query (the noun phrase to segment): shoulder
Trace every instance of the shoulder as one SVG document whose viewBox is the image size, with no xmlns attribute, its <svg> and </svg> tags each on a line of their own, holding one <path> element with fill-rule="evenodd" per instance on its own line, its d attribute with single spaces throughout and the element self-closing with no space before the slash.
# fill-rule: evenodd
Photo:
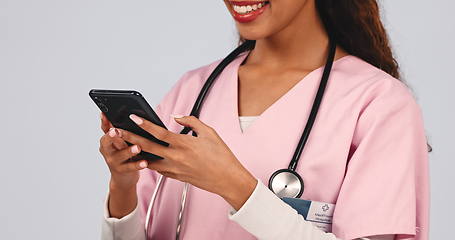
<svg viewBox="0 0 455 240">
<path fill-rule="evenodd" d="M 223 59 L 218 59 L 214 61 L 199 67 L 187 70 L 175 81 L 162 99 L 160 105 L 170 102 L 174 105 L 182 99 L 187 101 L 195 99 L 203 85 L 211 73 L 215 68 Z"/>
<path fill-rule="evenodd" d="M 418 108 L 417 104 L 417 100 L 411 88 L 407 83 L 392 76 L 386 72 L 360 58 L 350 55 L 341 64 L 334 66 L 334 70 L 340 78 L 338 86 L 343 86 L 346 92 L 353 93 L 360 106 L 363 111 L 375 103 L 380 103 L 378 104 L 385 108 L 391 108 L 406 105 L 413 105 L 414 108 Z"/>
<path fill-rule="evenodd" d="M 381 135 L 395 136 L 394 134 L 406 130 L 417 132 L 424 132 L 424 127 L 422 110 L 419 105 L 415 96 L 408 84 L 394 77 L 380 69 L 357 57 L 351 56 L 333 67 L 335 76 L 332 91 L 339 97 L 337 99 L 345 100 L 346 105 L 350 107 L 347 111 L 351 114 L 355 130 L 352 143 L 357 146 L 369 133 L 381 131 Z"/>
<path fill-rule="evenodd" d="M 187 90 L 186 86 L 191 86 L 190 90 L 191 89 L 195 91 L 201 88 L 209 76 L 216 67 L 222 60 L 223 59 L 216 59 L 216 60 L 196 68 L 190 69 L 184 72 L 178 81 L 174 84 L 174 89 L 176 85 L 177 86 L 185 87 Z"/>
<path fill-rule="evenodd" d="M 346 92 L 352 93 L 356 108 L 356 132 L 353 141 L 354 144 L 358 143 L 365 135 L 377 129 L 381 129 L 383 135 L 393 130 L 395 132 L 401 132 L 407 130 L 415 132 L 423 132 L 424 127 L 422 111 L 414 94 L 408 84 L 396 78 L 376 67 L 357 57 L 350 57 L 349 61 L 337 70 L 346 77 L 341 79 L 347 88 Z M 388 136 L 393 136 L 392 132 Z"/>
<path fill-rule="evenodd" d="M 184 86 L 187 85 L 191 85 L 193 89 L 200 89 L 205 82 L 218 65 L 222 62 L 224 58 L 219 58 L 213 61 L 206 64 L 193 69 L 187 70 L 175 85 L 180 85 Z M 233 70 L 232 66 L 234 66 L 236 62 L 242 59 L 248 52 L 242 52 L 226 66 L 223 72 L 229 71 Z"/>
<path fill-rule="evenodd" d="M 170 88 L 155 107 L 155 111 L 163 122 L 169 129 L 178 128 L 172 125 L 168 116 L 171 114 L 179 114 L 186 115 L 190 113 L 193 104 L 197 98 L 205 82 L 211 73 L 222 60 L 223 59 L 218 59 L 212 62 L 196 68 L 188 70 L 181 75 L 179 79 L 174 82 Z"/>
</svg>

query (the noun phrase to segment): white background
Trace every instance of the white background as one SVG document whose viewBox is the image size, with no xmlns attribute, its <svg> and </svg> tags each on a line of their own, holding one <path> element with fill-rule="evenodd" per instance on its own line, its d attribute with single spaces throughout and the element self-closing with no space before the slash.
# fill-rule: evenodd
<svg viewBox="0 0 455 240">
<path fill-rule="evenodd" d="M 101 134 L 99 127 L 99 112 L 87 95 L 90 88 L 136 89 L 141 91 L 154 106 L 184 72 L 209 63 L 226 55 L 235 46 L 237 38 L 234 23 L 221 1 L 153 1 L 133 0 L 127 1 L 109 0 L 0 0 L 0 75 L 1 89 L 0 148 L 0 239 L 99 239 L 102 207 L 108 181 L 108 171 L 98 150 L 98 141 Z M 454 91 L 453 62 L 455 35 L 454 1 L 387 0 L 382 2 L 384 19 L 405 78 L 414 91 L 424 113 L 427 134 L 435 150 L 431 155 L 431 239 L 447 239 L 453 236 L 452 223 L 454 212 L 451 208 L 455 199 L 453 188 L 454 151 L 453 140 L 448 137 L 455 134 L 454 100 L 448 95 Z"/>
</svg>

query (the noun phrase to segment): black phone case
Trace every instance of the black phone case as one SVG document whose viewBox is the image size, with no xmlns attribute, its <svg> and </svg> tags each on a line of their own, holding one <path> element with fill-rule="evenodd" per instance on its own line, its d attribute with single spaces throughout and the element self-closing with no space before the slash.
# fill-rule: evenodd
<svg viewBox="0 0 455 240">
<path fill-rule="evenodd" d="M 138 91 L 132 90 L 118 90 L 96 89 L 91 89 L 89 95 L 102 112 L 104 112 L 109 121 L 111 122 L 114 127 L 126 130 L 146 138 L 167 147 L 169 144 L 156 138 L 152 135 L 135 124 L 129 117 L 130 114 L 134 114 L 154 123 L 166 129 L 166 127 L 144 98 Z M 145 159 L 151 161 L 159 159 L 163 159 L 162 157 L 148 152 L 142 151 L 132 158 L 131 158 L 126 161 L 136 161 Z M 127 142 L 130 147 L 131 143 Z"/>
</svg>

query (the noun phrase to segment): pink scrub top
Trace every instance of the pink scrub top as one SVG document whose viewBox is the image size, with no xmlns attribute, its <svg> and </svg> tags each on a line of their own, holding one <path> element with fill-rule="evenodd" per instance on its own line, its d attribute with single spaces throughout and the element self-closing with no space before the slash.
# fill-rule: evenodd
<svg viewBox="0 0 455 240">
<path fill-rule="evenodd" d="M 315 123 L 297 168 L 305 183 L 305 190 L 301 198 L 311 200 L 336 204 L 333 216 L 332 232 L 339 238 L 348 239 L 383 234 L 398 234 L 397 239 L 428 239 L 429 182 L 427 145 L 421 111 L 412 94 L 404 84 L 386 73 L 355 56 L 349 55 L 335 61 L 323 100 Z M 202 107 L 200 120 L 214 128 L 239 160 L 254 175 L 266 185 L 273 171 L 287 167 L 303 130 L 319 84 L 323 68 L 314 70 L 268 108 L 242 133 L 238 117 L 238 68 L 250 52 L 243 52 L 227 67 L 215 82 Z M 189 192 L 182 233 L 183 239 L 256 239 L 250 233 L 227 217 L 232 207 L 219 196 L 191 185 Z M 183 127 L 170 118 L 171 114 L 188 115 L 204 83 L 212 71 L 221 60 L 187 72 L 179 79 L 154 109 L 170 131 L 179 132 Z M 163 184 L 152 213 L 150 237 L 154 239 L 174 239 L 183 186 L 182 182 L 168 178 Z M 141 218 L 145 220 L 146 210 L 158 177 L 156 172 L 146 169 L 140 172 L 138 191 Z"/>
</svg>

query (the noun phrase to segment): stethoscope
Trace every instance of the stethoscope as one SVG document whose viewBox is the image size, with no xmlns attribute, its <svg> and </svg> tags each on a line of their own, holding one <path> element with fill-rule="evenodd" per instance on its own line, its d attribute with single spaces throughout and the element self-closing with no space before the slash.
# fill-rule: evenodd
<svg viewBox="0 0 455 240">
<path fill-rule="evenodd" d="M 297 165 L 302 152 L 307 141 L 318 112 L 331 71 L 334 59 L 336 47 L 335 41 L 331 40 L 329 46 L 329 53 L 326 62 L 321 80 L 305 127 L 288 168 L 275 171 L 270 177 L 268 185 L 269 189 L 279 197 L 298 198 L 303 194 L 304 188 L 304 183 L 302 178 L 296 171 Z M 199 117 L 202 104 L 209 90 L 213 83 L 226 67 L 241 53 L 254 48 L 255 44 L 255 40 L 247 40 L 239 46 L 220 62 L 210 75 L 201 90 L 195 102 L 190 115 Z M 155 201 L 165 176 L 160 175 L 153 193 L 147 210 L 145 226 L 146 237 L 148 238 L 150 223 L 151 212 Z M 183 221 L 183 214 L 185 207 L 189 185 L 188 183 L 185 183 L 183 188 L 181 201 L 176 230 L 176 239 L 180 239 L 180 234 Z M 184 127 L 180 134 L 186 134 L 192 129 L 188 127 Z M 193 130 L 192 135 L 197 136 Z"/>
</svg>

